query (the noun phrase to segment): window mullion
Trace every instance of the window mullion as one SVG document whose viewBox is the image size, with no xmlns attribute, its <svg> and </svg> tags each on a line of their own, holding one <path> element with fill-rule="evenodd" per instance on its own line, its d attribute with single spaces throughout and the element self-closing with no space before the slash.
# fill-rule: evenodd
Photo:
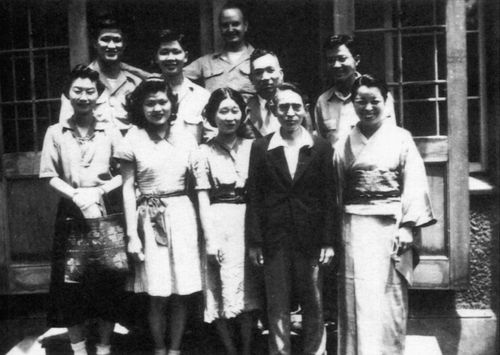
<svg viewBox="0 0 500 355">
<path fill-rule="evenodd" d="M 34 53 L 32 49 L 34 48 L 33 39 L 32 9 L 30 4 L 27 9 L 28 13 L 28 23 L 29 47 L 30 49 L 29 54 L 30 76 L 31 105 L 32 113 L 33 139 L 33 151 L 38 151 L 38 126 L 37 122 L 36 101 L 35 75 L 35 62 Z"/>
<path fill-rule="evenodd" d="M 399 108 L 400 125 L 404 128 L 404 117 L 403 82 L 403 64 L 402 41 L 402 25 L 400 16 L 398 15 L 397 30 L 397 37 L 398 45 L 397 43 L 398 57 L 398 87 L 399 97 L 398 104 Z M 401 12 L 401 0 L 396 0 L 397 6 L 397 10 L 398 14 L 402 13 Z"/>
<path fill-rule="evenodd" d="M 479 93 L 480 99 L 479 103 L 480 111 L 480 159 L 482 170 L 486 170 L 488 159 L 487 153 L 488 151 L 488 137 L 487 116 L 486 118 L 487 107 L 486 76 L 486 62 L 484 37 L 485 31 L 483 0 L 478 1 L 478 33 L 479 69 Z"/>
</svg>

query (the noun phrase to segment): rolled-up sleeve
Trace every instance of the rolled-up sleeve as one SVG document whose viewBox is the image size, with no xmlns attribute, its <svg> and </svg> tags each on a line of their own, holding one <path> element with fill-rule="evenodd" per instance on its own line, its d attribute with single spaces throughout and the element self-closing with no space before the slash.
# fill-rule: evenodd
<svg viewBox="0 0 500 355">
<path fill-rule="evenodd" d="M 52 126 L 47 129 L 44 140 L 41 155 L 39 178 L 47 178 L 58 177 L 62 176 L 62 172 L 61 161 L 59 151 L 59 145 L 57 144 L 55 136 L 57 127 L 56 126 Z"/>
<path fill-rule="evenodd" d="M 207 151 L 206 152 L 207 147 L 201 145 L 200 148 L 192 152 L 190 156 L 191 166 L 193 172 L 194 178 L 194 190 L 207 190 L 211 189 L 211 186 L 209 177 L 210 171 L 208 162 Z"/>
<path fill-rule="evenodd" d="M 135 156 L 131 141 L 130 142 L 129 135 L 128 135 L 120 141 L 113 154 L 114 158 L 126 161 L 133 162 L 135 161 Z"/>
</svg>

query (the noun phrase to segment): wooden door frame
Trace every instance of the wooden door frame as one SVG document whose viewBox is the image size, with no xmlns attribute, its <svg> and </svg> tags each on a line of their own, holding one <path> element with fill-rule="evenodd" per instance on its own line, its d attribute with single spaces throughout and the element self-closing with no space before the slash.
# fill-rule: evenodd
<svg viewBox="0 0 500 355">
<path fill-rule="evenodd" d="M 7 179 L 13 167 L 18 174 L 31 176 L 38 173 L 38 164 L 40 152 L 24 154 L 15 154 L 22 160 L 29 160 L 32 164 L 11 164 L 13 159 L 6 159 L 4 145 L 2 117 L 0 112 L 0 226 L 0 294 L 35 292 L 42 292 L 47 291 L 48 284 L 44 281 L 49 279 L 50 271 L 50 265 L 46 262 L 25 264 L 21 263 L 12 264 L 11 255 L 11 249 L 8 213 L 8 193 L 7 189 L 8 183 Z M 89 62 L 89 51 L 87 29 L 87 0 L 69 0 L 67 12 L 68 28 L 68 44 L 70 48 L 70 60 L 68 64 L 71 68 L 77 64 Z M 30 167 L 29 171 L 19 171 L 23 167 Z"/>
</svg>

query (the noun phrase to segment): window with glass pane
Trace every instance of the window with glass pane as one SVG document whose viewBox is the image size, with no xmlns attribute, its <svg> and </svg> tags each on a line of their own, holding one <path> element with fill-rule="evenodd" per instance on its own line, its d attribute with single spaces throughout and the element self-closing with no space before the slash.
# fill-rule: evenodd
<svg viewBox="0 0 500 355">
<path fill-rule="evenodd" d="M 411 131 L 414 136 L 432 136 L 447 135 L 446 80 L 446 34 L 445 20 L 446 0 L 421 0 L 417 1 L 397 0 L 355 0 L 355 36 L 357 47 L 361 53 L 360 72 L 373 74 L 385 78 L 390 87 L 395 99 L 395 108 L 398 124 Z M 481 40 L 483 31 L 482 23 L 479 19 L 482 15 L 481 0 L 468 0 L 467 5 L 467 39 L 469 130 L 469 156 L 471 170 L 484 170 L 486 162 L 485 102 L 484 57 L 484 45 Z"/>
<path fill-rule="evenodd" d="M 57 122 L 59 107 L 59 99 L 62 89 L 63 79 L 68 70 L 69 60 L 67 17 L 67 1 L 59 0 L 27 1 L 11 0 L 0 2 L 0 22 L 4 25 L 0 35 L 0 115 L 3 131 L 5 153 L 40 151 L 45 131 L 49 124 Z"/>
<path fill-rule="evenodd" d="M 441 103 L 446 101 L 445 30 L 444 1 L 438 0 L 407 1 L 397 0 L 377 1 L 373 0 L 356 0 L 355 7 L 356 38 L 362 58 L 359 68 L 361 72 L 371 72 L 386 79 L 395 98 L 395 110 L 399 124 L 411 131 L 414 136 L 434 136 L 446 134 L 446 126 Z M 372 14 L 364 19 L 368 11 Z M 373 14 L 378 14 L 378 19 Z"/>
</svg>

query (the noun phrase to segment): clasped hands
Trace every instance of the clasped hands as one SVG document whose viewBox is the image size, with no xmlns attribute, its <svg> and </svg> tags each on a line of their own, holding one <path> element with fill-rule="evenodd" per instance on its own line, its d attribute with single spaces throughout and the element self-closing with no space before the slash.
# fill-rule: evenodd
<svg viewBox="0 0 500 355">
<path fill-rule="evenodd" d="M 79 188 L 75 189 L 75 193 L 72 197 L 72 200 L 82 211 L 92 206 L 92 205 L 100 203 L 103 193 L 103 189 L 99 187 L 92 187 L 90 188 Z"/>
</svg>

